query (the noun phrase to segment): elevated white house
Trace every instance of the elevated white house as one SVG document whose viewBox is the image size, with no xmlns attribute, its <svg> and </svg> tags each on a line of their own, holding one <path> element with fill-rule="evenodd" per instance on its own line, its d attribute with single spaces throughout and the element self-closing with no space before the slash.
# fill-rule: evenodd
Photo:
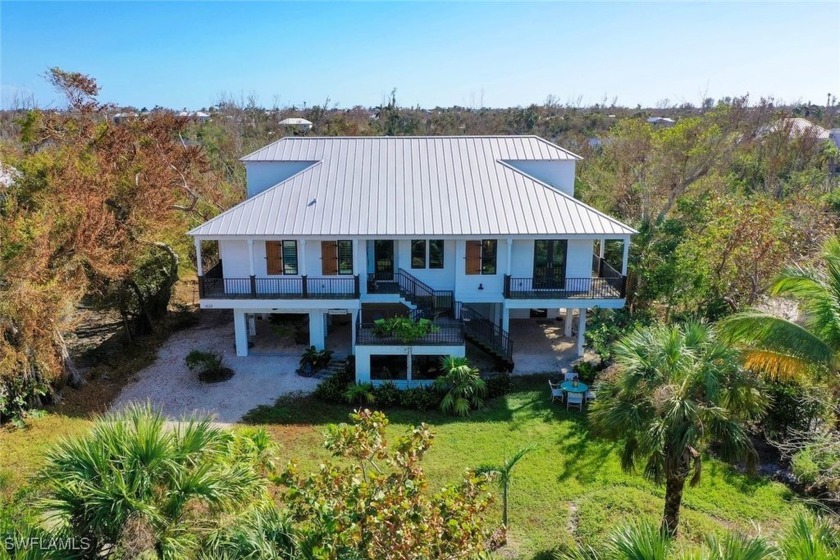
<svg viewBox="0 0 840 560">
<path fill-rule="evenodd" d="M 587 309 L 624 307 L 629 240 L 636 231 L 574 198 L 575 166 L 578 156 L 537 136 L 463 136 L 455 137 L 286 137 L 242 158 L 247 170 L 248 199 L 189 232 L 197 245 L 200 307 L 233 310 L 237 356 L 247 356 L 255 327 L 254 316 L 276 313 L 308 314 L 310 343 L 321 350 L 339 316 L 348 327 L 347 353 L 355 355 L 357 380 L 423 380 L 423 356 L 465 355 L 465 344 L 475 344 L 510 368 L 515 368 L 513 349 L 518 335 L 510 330 L 510 319 L 527 318 L 536 308 L 565 318 L 565 334 L 570 337 L 573 315 L 577 315 L 577 352 L 582 353 Z M 409 346 L 372 328 L 374 320 L 398 314 L 429 318 L 437 325 L 433 332 Z M 221 261 L 207 271 L 202 268 L 202 246 L 217 241 Z M 623 244 L 611 266 L 604 257 L 605 242 L 615 240 Z"/>
</svg>

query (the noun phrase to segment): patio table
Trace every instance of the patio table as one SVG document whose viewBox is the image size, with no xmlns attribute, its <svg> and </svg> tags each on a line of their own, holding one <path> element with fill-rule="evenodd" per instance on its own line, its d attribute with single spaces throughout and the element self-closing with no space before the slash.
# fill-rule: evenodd
<svg viewBox="0 0 840 560">
<path fill-rule="evenodd" d="M 571 380 L 562 382 L 560 386 L 562 390 L 571 393 L 585 393 L 589 389 L 588 385 L 584 383 L 579 381 L 575 387 Z"/>
</svg>

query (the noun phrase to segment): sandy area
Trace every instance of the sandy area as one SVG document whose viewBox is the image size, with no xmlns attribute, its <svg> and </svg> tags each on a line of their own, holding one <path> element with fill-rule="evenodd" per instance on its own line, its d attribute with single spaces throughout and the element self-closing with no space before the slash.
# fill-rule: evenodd
<svg viewBox="0 0 840 560">
<path fill-rule="evenodd" d="M 242 357 L 235 357 L 233 325 L 229 314 L 221 318 L 203 312 L 201 323 L 197 326 L 177 333 L 170 337 L 159 350 L 157 360 L 150 366 L 140 371 L 113 402 L 112 408 L 118 409 L 128 403 L 149 401 L 174 421 L 192 414 L 209 413 L 219 424 L 228 424 L 240 421 L 243 415 L 257 406 L 272 404 L 282 395 L 298 392 L 311 392 L 318 383 L 318 379 L 304 378 L 295 374 L 300 355 L 295 353 Z M 185 356 L 194 349 L 215 351 L 224 354 L 224 365 L 234 370 L 235 375 L 226 382 L 211 384 L 200 383 L 195 373 L 189 371 L 185 364 Z"/>
</svg>

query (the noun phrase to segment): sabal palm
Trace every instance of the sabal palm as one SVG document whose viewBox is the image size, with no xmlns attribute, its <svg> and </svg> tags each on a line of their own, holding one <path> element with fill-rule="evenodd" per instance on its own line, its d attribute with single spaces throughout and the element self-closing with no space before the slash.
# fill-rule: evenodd
<svg viewBox="0 0 840 560">
<path fill-rule="evenodd" d="M 756 454 L 745 430 L 745 422 L 761 415 L 767 403 L 756 387 L 756 381 L 740 369 L 735 352 L 717 341 L 713 331 L 708 325 L 693 323 L 682 326 L 652 326 L 636 330 L 616 344 L 615 355 L 620 373 L 600 383 L 597 400 L 591 408 L 591 421 L 596 432 L 624 443 L 621 461 L 623 470 L 634 471 L 637 464 L 642 464 L 644 476 L 666 486 L 662 531 L 672 537 L 677 531 L 682 496 L 686 481 L 693 485 L 700 481 L 703 451 L 711 442 L 718 443 L 718 452 L 727 460 L 748 459 L 749 464 Z"/>
<path fill-rule="evenodd" d="M 137 548 L 138 536 L 162 558 L 181 558 L 198 549 L 203 535 L 225 516 L 244 509 L 266 497 L 258 463 L 266 438 L 254 437 L 244 444 L 229 432 L 212 426 L 209 420 L 193 420 L 168 427 L 163 416 L 147 406 L 135 406 L 100 419 L 87 437 L 64 441 L 49 452 L 41 476 L 47 495 L 39 507 L 53 525 L 79 538 L 87 536 L 96 552 L 126 546 L 127 539 Z"/>
<path fill-rule="evenodd" d="M 448 356 L 441 359 L 441 364 L 445 374 L 435 380 L 435 387 L 446 392 L 441 402 L 440 407 L 443 412 L 456 414 L 460 416 L 467 416 L 471 409 L 477 409 L 483 407 L 483 398 L 486 394 L 486 383 L 480 376 L 479 370 L 471 366 L 465 357 Z"/>
<path fill-rule="evenodd" d="M 534 450 L 534 446 L 521 449 L 511 457 L 506 459 L 501 465 L 483 465 L 477 468 L 476 472 L 480 474 L 491 474 L 495 476 L 502 489 L 503 499 L 503 519 L 502 523 L 506 528 L 509 524 L 508 507 L 508 493 L 514 466 L 529 453 Z"/>
<path fill-rule="evenodd" d="M 837 536 L 837 528 L 828 519 L 805 515 L 798 515 L 791 528 L 783 534 L 780 542 L 774 543 L 761 536 L 752 537 L 733 532 L 720 536 L 707 537 L 703 551 L 674 553 L 673 541 L 651 524 L 644 521 L 623 525 L 608 536 L 603 546 L 596 548 L 582 546 L 554 557 L 558 560 L 725 560 L 827 560 L 836 558 L 840 550 L 840 540 Z"/>
<path fill-rule="evenodd" d="M 797 301 L 801 318 L 801 324 L 757 310 L 751 310 L 733 315 L 722 322 L 721 331 L 723 337 L 741 348 L 746 367 L 762 370 L 774 376 L 783 377 L 794 377 L 811 365 L 836 371 L 840 354 L 840 239 L 834 238 L 824 244 L 822 259 L 823 265 L 820 269 L 795 266 L 784 270 L 770 290 L 771 295 L 791 297 Z"/>
</svg>

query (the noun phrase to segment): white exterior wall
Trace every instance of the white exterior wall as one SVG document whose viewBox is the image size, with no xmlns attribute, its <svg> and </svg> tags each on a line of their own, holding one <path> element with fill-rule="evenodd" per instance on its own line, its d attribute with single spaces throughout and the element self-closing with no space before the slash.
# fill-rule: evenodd
<svg viewBox="0 0 840 560">
<path fill-rule="evenodd" d="M 511 166 L 545 183 L 570 196 L 574 197 L 575 170 L 575 160 L 561 161 L 530 160 L 517 160 L 506 162 Z"/>
<path fill-rule="evenodd" d="M 409 347 L 398 345 L 393 346 L 387 345 L 356 345 L 355 353 L 356 383 L 371 383 L 370 358 L 373 355 L 408 355 Z M 411 352 L 412 356 L 429 355 L 447 355 L 465 357 L 465 345 L 435 345 L 433 346 L 411 346 Z M 411 385 L 417 385 L 428 384 L 428 381 L 417 381 L 407 382 L 403 380 L 395 380 L 394 383 L 399 387 L 405 387 Z"/>
<path fill-rule="evenodd" d="M 594 244 L 593 240 L 577 239 L 570 239 L 568 243 L 566 273 L 566 278 L 588 278 L 592 277 L 592 261 Z"/>
<path fill-rule="evenodd" d="M 291 161 L 293 162 L 245 162 L 247 182 L 247 197 L 250 198 L 262 192 L 308 167 L 314 163 L 312 162 Z"/>
</svg>

